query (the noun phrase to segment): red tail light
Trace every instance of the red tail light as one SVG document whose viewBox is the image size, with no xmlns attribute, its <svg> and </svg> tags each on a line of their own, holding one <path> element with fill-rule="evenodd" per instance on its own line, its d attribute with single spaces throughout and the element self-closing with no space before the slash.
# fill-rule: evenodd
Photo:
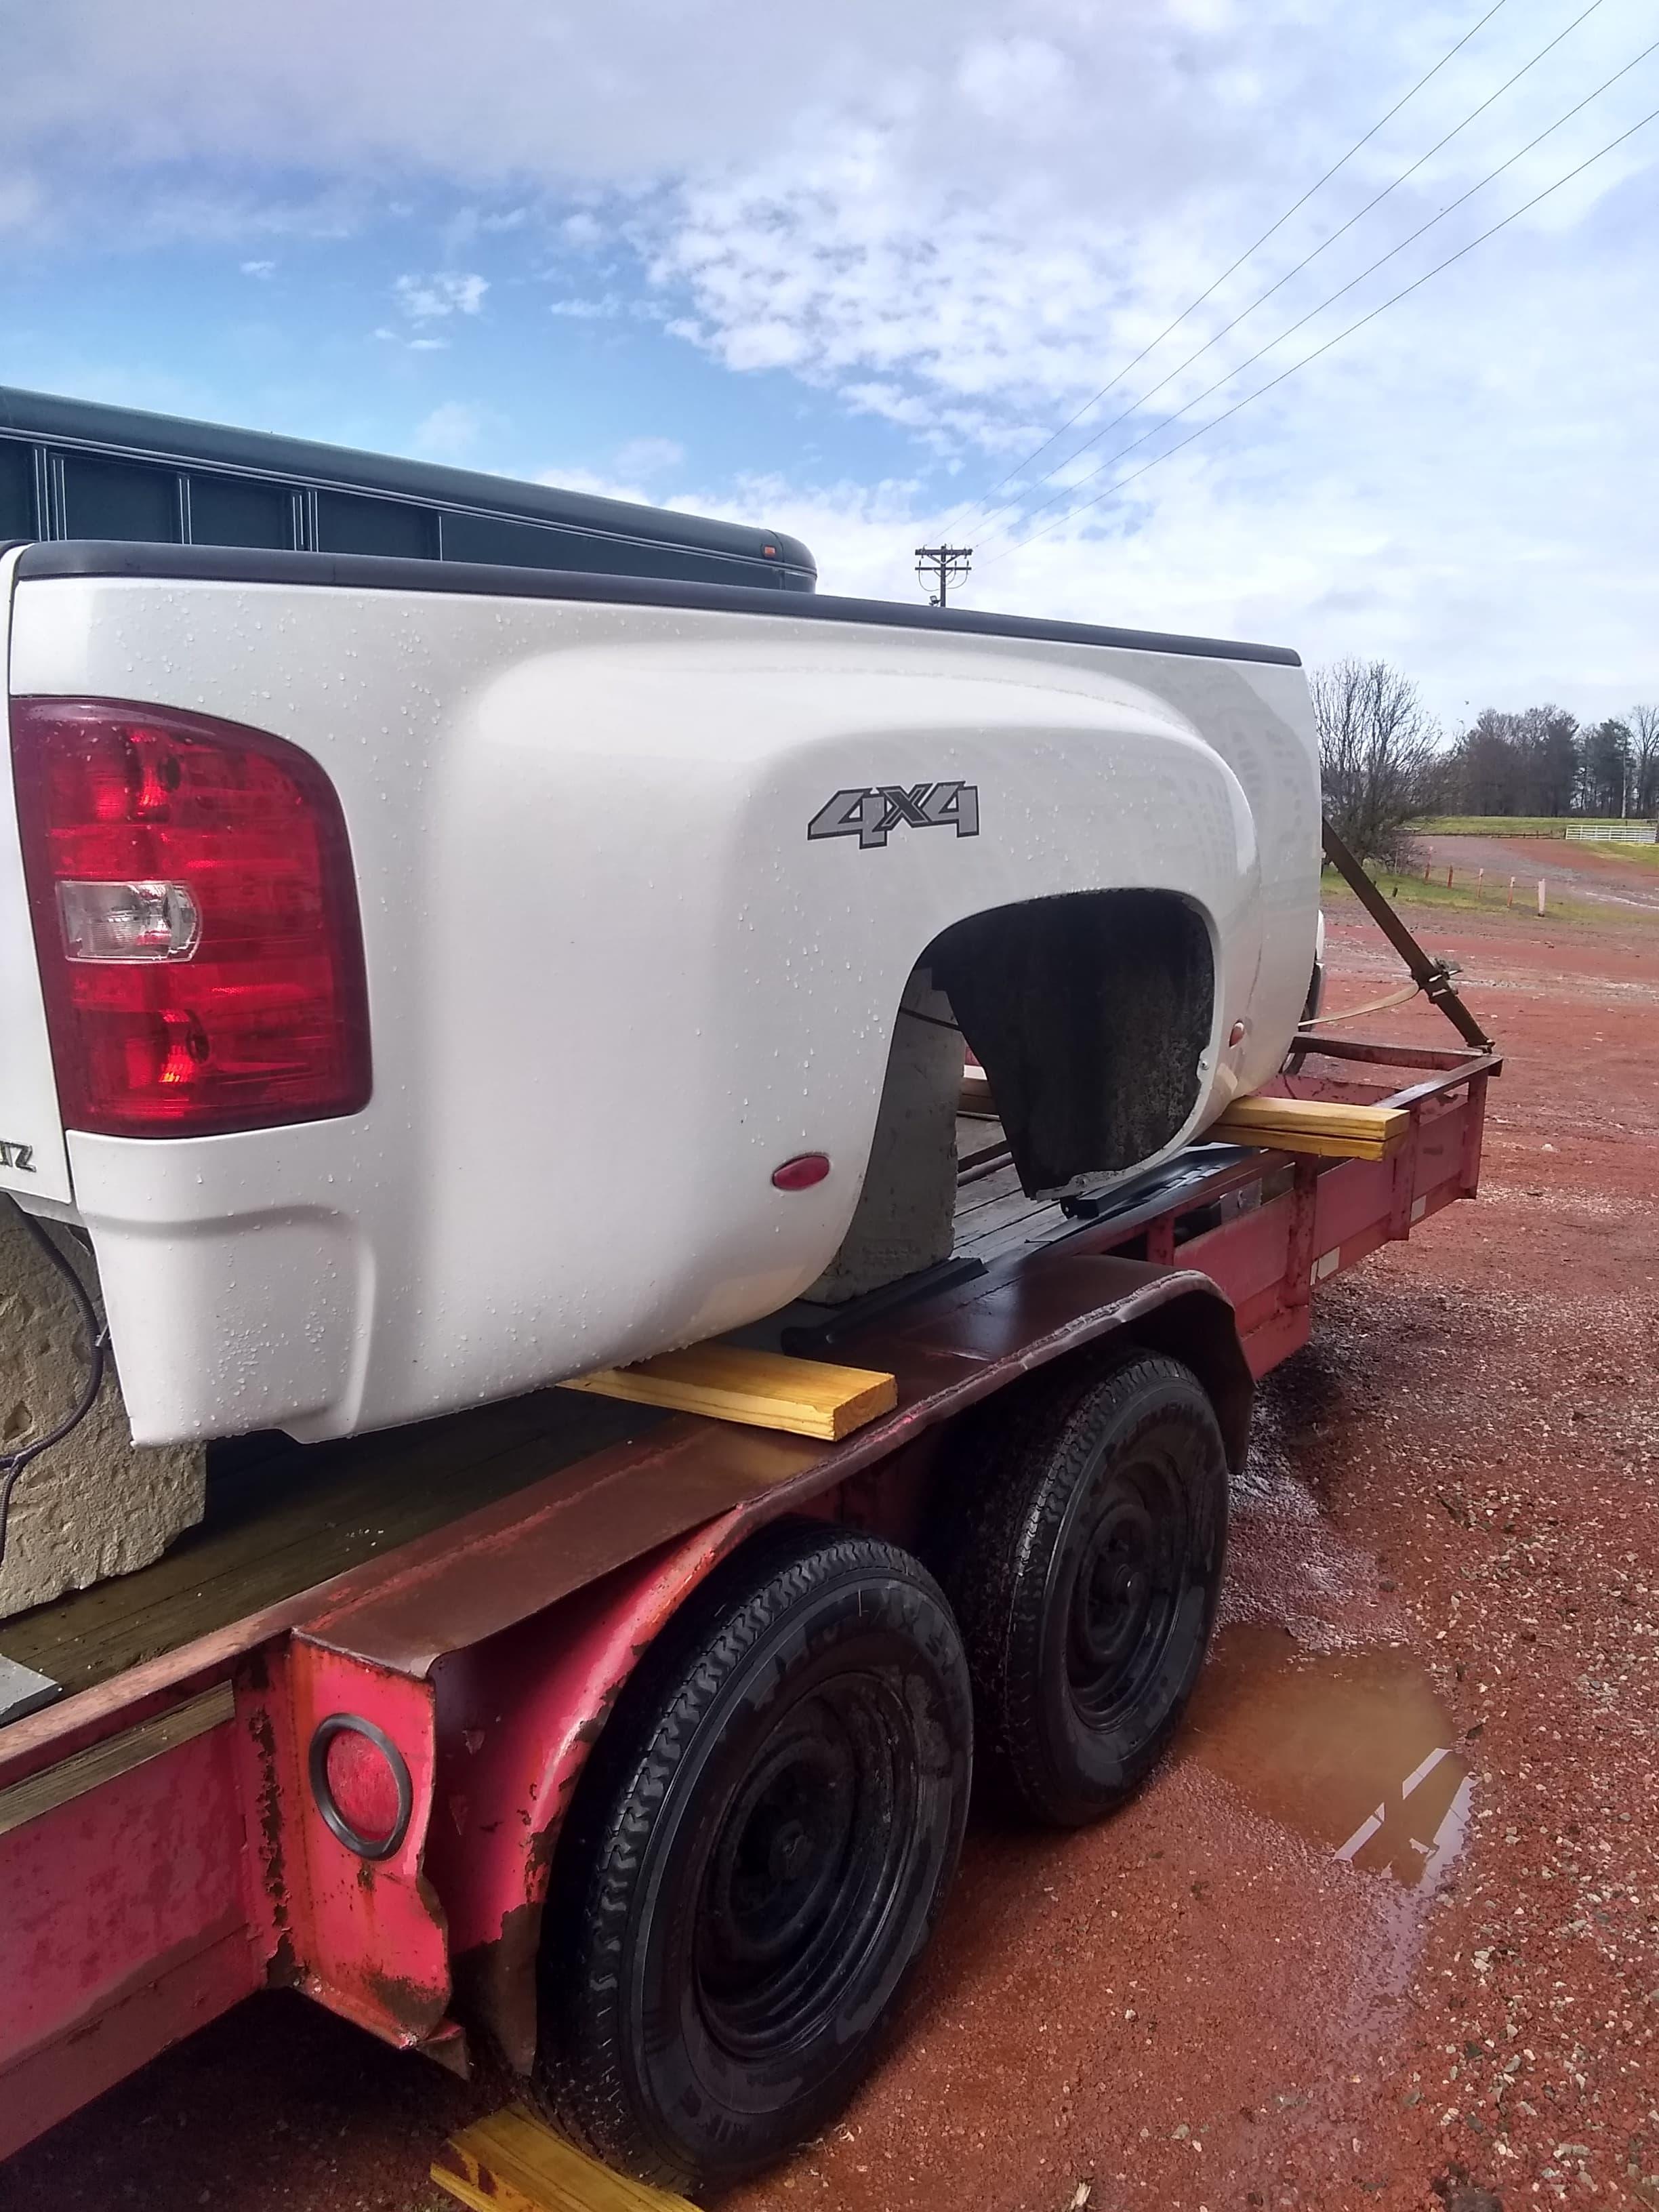
<svg viewBox="0 0 1659 2212">
<path fill-rule="evenodd" d="M 12 739 L 20 823 L 63 1119 L 68 1127 L 127 1137 L 199 1135 L 349 1114 L 368 1103 L 370 1068 L 362 946 L 348 840 L 337 796 L 319 766 L 284 739 L 202 716 L 106 702 L 25 699 L 13 702 Z"/>
</svg>

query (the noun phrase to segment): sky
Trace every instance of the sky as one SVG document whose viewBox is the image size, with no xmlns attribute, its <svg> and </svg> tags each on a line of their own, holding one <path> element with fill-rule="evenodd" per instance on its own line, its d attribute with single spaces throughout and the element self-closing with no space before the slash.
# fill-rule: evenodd
<svg viewBox="0 0 1659 2212">
<path fill-rule="evenodd" d="M 758 0 L 0 0 L 0 380 L 731 515 L 805 538 L 826 590 L 915 599 L 913 548 L 943 538 L 975 549 L 961 605 L 1291 644 L 1310 661 L 1384 656 L 1417 679 L 1449 729 L 1482 708 L 1559 700 L 1588 719 L 1659 696 L 1659 12 L 1644 0 L 847 0 L 817 9 Z"/>
</svg>

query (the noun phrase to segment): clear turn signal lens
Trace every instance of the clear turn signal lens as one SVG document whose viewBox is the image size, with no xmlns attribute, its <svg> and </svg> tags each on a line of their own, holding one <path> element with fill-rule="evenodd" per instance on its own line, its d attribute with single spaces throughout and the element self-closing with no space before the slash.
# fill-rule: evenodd
<svg viewBox="0 0 1659 2212">
<path fill-rule="evenodd" d="M 57 893 L 66 954 L 73 961 L 104 963 L 189 959 L 201 936 L 201 914 L 187 884 L 165 880 L 94 881 L 59 880 Z"/>
</svg>

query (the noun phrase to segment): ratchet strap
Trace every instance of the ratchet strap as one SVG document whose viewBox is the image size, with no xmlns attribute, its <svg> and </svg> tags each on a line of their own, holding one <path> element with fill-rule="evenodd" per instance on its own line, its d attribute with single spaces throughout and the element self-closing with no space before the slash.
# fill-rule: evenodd
<svg viewBox="0 0 1659 2212">
<path fill-rule="evenodd" d="M 1425 951 L 1328 819 L 1322 824 L 1323 853 L 1400 955 L 1413 979 L 1414 990 L 1421 990 L 1452 1024 L 1468 1044 L 1484 1053 L 1495 1048 L 1458 994 L 1449 967 L 1444 961 L 1434 959 Z"/>
</svg>

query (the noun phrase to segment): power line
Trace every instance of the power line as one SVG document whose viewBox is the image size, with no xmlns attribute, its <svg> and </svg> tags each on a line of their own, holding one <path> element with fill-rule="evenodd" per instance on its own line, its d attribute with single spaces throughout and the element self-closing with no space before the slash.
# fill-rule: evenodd
<svg viewBox="0 0 1659 2212">
<path fill-rule="evenodd" d="M 1251 315 L 1416 173 L 1540 62 L 1602 4 L 1604 0 L 1592 0 L 1575 19 L 1418 159 L 1183 361 L 1073 449 L 1065 460 L 1055 464 L 1025 490 L 1052 479 L 1059 469 L 1068 465 L 1139 410 Z M 1026 513 L 1026 521 L 1065 495 L 1069 487 L 1064 488 Z M 1023 490 L 988 511 L 991 517 L 1018 505 L 1025 494 Z"/>
<path fill-rule="evenodd" d="M 1086 483 L 1214 395 L 1417 240 L 1526 155 L 1659 48 L 1656 40 L 1499 165 L 1474 183 L 1452 202 L 1253 353 L 1234 365 L 1209 386 L 1114 453 L 1076 483 L 1064 488 L 1023 519 L 1025 522 Z M 1014 543 L 1030 543 L 1029 534 Z M 1055 524 L 1066 519 L 1064 514 L 1055 518 Z M 1077 506 L 1066 513 L 1084 511 Z"/>
<path fill-rule="evenodd" d="M 1494 3 L 1417 82 L 1248 248 L 1132 360 L 1121 369 L 1063 424 L 988 489 L 978 505 L 981 505 L 1054 443 L 1201 306 L 1336 174 L 1445 67 L 1455 56 L 1506 3 L 1506 0 L 1494 0 Z"/>
<path fill-rule="evenodd" d="M 1659 118 L 1657 107 L 1576 167 L 1452 254 L 1307 355 L 1169 448 L 1105 488 L 1082 505 L 988 556 L 994 561 L 1023 548 L 1138 479 L 1249 405 L 1364 326 L 1571 181 Z"/>
<path fill-rule="evenodd" d="M 1659 48 L 1659 41 L 1653 42 L 1524 145 L 1413 231 L 1243 361 L 1236 363 L 1210 386 L 1115 452 L 1073 485 L 1066 485 L 1021 519 L 1025 523 L 1086 483 L 1216 393 L 1417 240 L 1535 148 Z M 997 534 L 1011 535 L 1006 525 Z M 1028 536 L 1017 543 L 1030 542 Z M 1071 507 L 1066 513 L 1083 511 Z"/>
</svg>

